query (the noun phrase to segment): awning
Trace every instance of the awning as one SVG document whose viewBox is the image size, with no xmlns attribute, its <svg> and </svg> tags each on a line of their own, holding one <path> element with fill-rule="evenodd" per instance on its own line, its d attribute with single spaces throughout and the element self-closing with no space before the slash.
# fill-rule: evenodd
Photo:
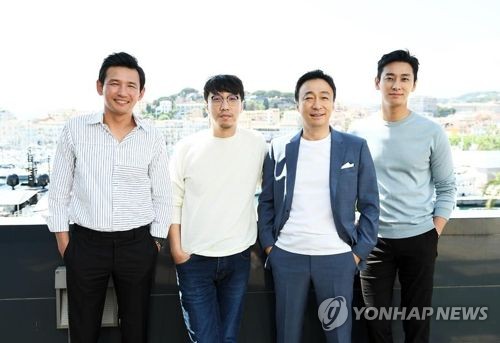
<svg viewBox="0 0 500 343">
<path fill-rule="evenodd" d="M 15 206 L 23 204 L 37 194 L 37 190 L 15 189 L 16 190 L 8 189 L 2 189 L 0 192 L 0 206 Z"/>
</svg>

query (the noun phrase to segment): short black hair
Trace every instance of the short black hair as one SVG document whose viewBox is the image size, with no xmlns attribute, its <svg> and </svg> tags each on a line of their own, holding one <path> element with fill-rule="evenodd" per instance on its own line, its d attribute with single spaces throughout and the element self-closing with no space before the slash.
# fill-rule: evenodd
<svg viewBox="0 0 500 343">
<path fill-rule="evenodd" d="M 418 59 L 414 56 L 412 56 L 408 50 L 396 50 L 382 56 L 378 63 L 377 79 L 380 80 L 384 67 L 388 64 L 395 62 L 405 62 L 411 65 L 413 72 L 414 78 L 414 82 L 417 81 L 418 70 L 419 68 L 419 63 Z"/>
<path fill-rule="evenodd" d="M 124 52 L 114 53 L 108 56 L 104 59 L 100 69 L 98 79 L 103 86 L 105 81 L 107 70 L 111 67 L 124 67 L 137 70 L 139 75 L 140 85 L 140 91 L 142 91 L 144 87 L 145 83 L 145 74 L 142 68 L 138 64 L 137 59 L 133 56 L 127 53 Z"/>
<path fill-rule="evenodd" d="M 241 100 L 243 101 L 245 96 L 244 91 L 243 83 L 237 76 L 233 75 L 222 74 L 211 77 L 205 84 L 204 89 L 204 97 L 205 101 L 208 101 L 208 97 L 210 93 L 215 94 L 221 92 L 227 92 L 231 93 L 235 95 L 239 95 Z"/>
<path fill-rule="evenodd" d="M 300 87 L 306 82 L 310 80 L 317 79 L 321 79 L 328 83 L 331 88 L 332 88 L 333 92 L 333 101 L 335 101 L 336 95 L 336 87 L 332 77 L 327 74 L 326 74 L 321 70 L 317 70 L 311 71 L 306 73 L 299 78 L 296 84 L 295 91 L 295 101 L 298 102 Z"/>
</svg>

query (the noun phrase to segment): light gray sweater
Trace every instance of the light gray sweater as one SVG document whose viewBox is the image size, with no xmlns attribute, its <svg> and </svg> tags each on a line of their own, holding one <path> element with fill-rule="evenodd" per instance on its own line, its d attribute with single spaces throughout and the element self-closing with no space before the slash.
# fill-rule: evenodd
<svg viewBox="0 0 500 343">
<path fill-rule="evenodd" d="M 380 215 L 379 236 L 385 238 L 401 238 L 412 237 L 426 232 L 434 228 L 433 215 L 448 219 L 455 205 L 456 187 L 450 145 L 447 137 L 440 125 L 431 120 L 411 111 L 409 116 L 397 122 L 385 122 L 379 115 L 366 119 L 354 126 L 353 133 L 366 139 L 375 164 L 380 195 Z"/>
</svg>

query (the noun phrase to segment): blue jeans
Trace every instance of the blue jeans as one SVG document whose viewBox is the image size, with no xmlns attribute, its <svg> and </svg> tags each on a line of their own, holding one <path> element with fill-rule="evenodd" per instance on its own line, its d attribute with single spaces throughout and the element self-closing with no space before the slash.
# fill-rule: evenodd
<svg viewBox="0 0 500 343">
<path fill-rule="evenodd" d="M 177 279 L 184 320 L 191 342 L 204 343 L 237 342 L 244 300 L 250 269 L 250 247 L 243 252 L 224 257 L 208 257 L 192 254 L 189 260 L 176 266 Z"/>
</svg>

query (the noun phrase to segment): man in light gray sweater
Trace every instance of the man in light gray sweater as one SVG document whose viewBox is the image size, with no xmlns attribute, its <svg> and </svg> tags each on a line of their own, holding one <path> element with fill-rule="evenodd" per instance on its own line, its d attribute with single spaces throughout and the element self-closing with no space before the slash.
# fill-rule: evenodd
<svg viewBox="0 0 500 343">
<path fill-rule="evenodd" d="M 446 134 L 438 124 L 431 120 L 411 111 L 408 107 L 408 96 L 416 87 L 419 61 L 407 51 L 397 50 L 382 56 L 378 63 L 378 72 L 375 83 L 382 96 L 381 114 L 375 118 L 369 118 L 352 131 L 367 140 L 375 165 L 380 195 L 380 211 L 379 238 L 375 248 L 367 259 L 367 268 L 361 272 L 361 282 L 365 304 L 369 307 L 388 308 L 392 305 L 393 286 L 397 273 L 401 286 L 401 308 L 406 308 L 407 315 L 415 307 L 421 315 L 424 307 L 431 306 L 432 297 L 434 266 L 437 253 L 437 242 L 454 207 L 456 190 L 450 146 Z M 430 316 L 421 320 L 413 318 L 402 322 L 407 342 L 429 342 Z M 391 324 L 389 320 L 368 320 L 370 342 L 392 342 Z"/>
</svg>

